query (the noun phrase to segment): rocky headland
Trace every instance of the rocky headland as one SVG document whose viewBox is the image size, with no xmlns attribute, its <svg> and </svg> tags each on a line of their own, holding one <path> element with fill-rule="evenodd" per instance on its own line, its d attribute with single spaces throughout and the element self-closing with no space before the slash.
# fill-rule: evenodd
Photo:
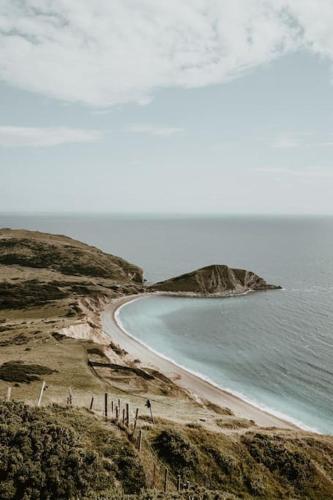
<svg viewBox="0 0 333 500">
<path fill-rule="evenodd" d="M 223 297 L 232 295 L 243 294 L 252 291 L 262 291 L 267 290 L 280 289 L 281 287 L 276 285 L 268 284 L 265 280 L 254 273 L 243 269 L 235 269 L 231 268 L 226 265 L 209 265 L 197 270 L 147 286 L 148 290 L 153 291 L 184 295 L 210 297 L 208 296 Z"/>
</svg>

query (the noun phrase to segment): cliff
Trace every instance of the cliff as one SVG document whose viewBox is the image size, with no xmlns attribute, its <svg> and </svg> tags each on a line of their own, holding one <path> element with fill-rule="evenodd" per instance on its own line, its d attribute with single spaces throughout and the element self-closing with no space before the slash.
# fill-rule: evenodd
<svg viewBox="0 0 333 500">
<path fill-rule="evenodd" d="M 147 287 L 150 291 L 159 291 L 169 293 L 184 294 L 202 296 L 225 296 L 245 293 L 249 291 L 258 291 L 276 289 L 282 288 L 279 286 L 268 284 L 265 280 L 254 273 L 243 269 L 234 269 L 224 265 L 210 265 L 194 271 L 151 285 Z"/>
</svg>

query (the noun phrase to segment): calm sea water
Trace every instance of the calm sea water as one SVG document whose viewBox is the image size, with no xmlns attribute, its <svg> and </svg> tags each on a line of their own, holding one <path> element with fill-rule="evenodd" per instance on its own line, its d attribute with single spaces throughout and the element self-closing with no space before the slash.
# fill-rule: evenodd
<svg viewBox="0 0 333 500">
<path fill-rule="evenodd" d="M 148 279 L 152 281 L 162 279 L 212 263 L 222 263 L 255 271 L 273 283 L 282 285 L 284 290 L 259 293 L 228 299 L 193 299 L 156 297 L 134 302 L 121 309 L 120 318 L 126 328 L 135 336 L 182 365 L 243 396 L 255 403 L 319 431 L 333 434 L 333 218 L 251 217 L 234 217 L 198 219 L 131 218 L 102 216 L 20 216 L 0 215 L 0 227 L 20 227 L 70 235 L 130 260 L 144 267 Z"/>
</svg>

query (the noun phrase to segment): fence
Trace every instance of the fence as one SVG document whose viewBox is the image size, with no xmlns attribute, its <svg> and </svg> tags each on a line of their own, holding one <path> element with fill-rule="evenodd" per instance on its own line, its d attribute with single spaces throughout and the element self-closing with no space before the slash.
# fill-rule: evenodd
<svg viewBox="0 0 333 500">
<path fill-rule="evenodd" d="M 135 411 L 131 416 L 130 403 L 124 401 L 119 398 L 110 398 L 110 394 L 106 392 L 102 395 L 103 401 L 103 405 L 102 416 L 105 421 L 117 426 L 122 431 L 123 431 L 136 448 L 139 454 L 143 453 L 144 444 L 149 453 L 154 456 L 153 468 L 151 472 L 151 488 L 155 490 L 157 483 L 157 479 L 158 473 L 161 473 L 161 468 L 158 464 L 158 458 L 151 447 L 149 443 L 144 437 L 144 429 L 138 427 L 139 411 L 139 407 L 135 407 Z M 182 490 L 184 486 L 180 475 L 174 476 L 168 468 L 164 466 L 164 471 L 162 472 L 163 482 L 162 491 L 167 492 L 171 483 L 178 491 Z M 41 406 L 44 393 L 48 386 L 44 380 L 41 386 L 36 404 L 37 408 Z M 69 387 L 66 402 L 67 406 L 71 407 L 74 406 L 74 395 L 71 387 Z M 147 400 L 146 406 L 149 410 L 151 423 L 155 425 L 151 400 Z M 88 408 L 91 412 L 95 413 L 96 395 L 92 395 L 90 401 Z M 7 389 L 6 401 L 11 401 L 13 394 L 13 389 L 10 385 Z"/>
</svg>

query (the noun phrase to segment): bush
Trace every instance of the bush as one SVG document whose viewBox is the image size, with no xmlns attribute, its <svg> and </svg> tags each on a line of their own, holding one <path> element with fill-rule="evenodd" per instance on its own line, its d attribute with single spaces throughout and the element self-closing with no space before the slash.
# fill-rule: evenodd
<svg viewBox="0 0 333 500">
<path fill-rule="evenodd" d="M 178 432 L 172 429 L 167 429 L 160 432 L 154 440 L 153 445 L 160 457 L 162 459 L 167 463 L 175 473 L 184 473 L 194 470 L 198 463 L 198 454 L 194 445 L 192 445 L 190 441 L 184 437 Z"/>
<path fill-rule="evenodd" d="M 36 364 L 25 364 L 21 361 L 8 361 L 0 366 L 0 379 L 10 382 L 28 383 L 40 380 L 40 375 L 48 375 L 57 371 L 53 370 L 45 366 Z"/>
<path fill-rule="evenodd" d="M 296 487 L 301 487 L 302 483 L 310 478 L 314 472 L 314 466 L 311 461 L 304 453 L 302 454 L 298 451 L 294 451 L 286 447 L 284 442 L 277 436 L 269 436 L 258 433 L 252 436 L 244 436 L 243 441 L 253 458 L 267 467 L 271 472 L 275 472 L 282 476 Z"/>
<path fill-rule="evenodd" d="M 229 455 L 223 454 L 217 447 L 211 447 L 207 446 L 209 447 L 205 447 L 203 451 L 212 457 L 214 461 L 224 473 L 228 475 L 239 474 L 239 467 L 237 463 L 233 457 Z"/>
<path fill-rule="evenodd" d="M 46 416 L 44 411 L 30 408 L 21 403 L 0 403 L 0 496 L 1 500 L 18 499 L 44 500 L 51 499 L 67 499 L 85 495 L 89 490 L 105 488 L 108 484 L 108 475 L 102 467 L 98 454 L 85 448 L 81 445 L 78 435 L 70 427 L 59 425 L 54 421 Z"/>
</svg>

